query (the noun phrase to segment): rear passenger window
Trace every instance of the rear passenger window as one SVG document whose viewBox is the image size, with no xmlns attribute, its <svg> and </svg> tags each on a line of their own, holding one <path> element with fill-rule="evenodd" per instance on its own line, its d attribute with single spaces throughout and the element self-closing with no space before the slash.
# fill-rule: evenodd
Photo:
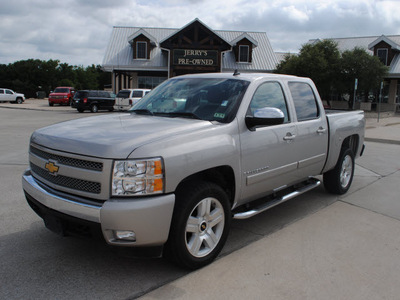
<svg viewBox="0 0 400 300">
<path fill-rule="evenodd" d="M 142 97 L 143 95 L 143 91 L 133 91 L 132 97 L 138 98 L 136 97 Z"/>
<path fill-rule="evenodd" d="M 293 100 L 297 116 L 298 121 L 303 121 L 313 119 L 319 118 L 319 111 L 316 99 L 312 89 L 307 83 L 297 82 L 290 82 L 289 87 Z"/>
<path fill-rule="evenodd" d="M 254 115 L 254 112 L 258 109 L 267 107 L 271 107 L 280 109 L 284 114 L 285 118 L 284 119 L 284 123 L 289 122 L 289 119 L 287 107 L 284 95 L 281 86 L 278 82 L 267 82 L 260 85 L 257 89 L 253 96 L 249 109 L 251 115 Z"/>
<path fill-rule="evenodd" d="M 108 92 L 100 91 L 99 93 L 100 97 L 105 98 L 110 98 L 110 94 Z"/>
</svg>

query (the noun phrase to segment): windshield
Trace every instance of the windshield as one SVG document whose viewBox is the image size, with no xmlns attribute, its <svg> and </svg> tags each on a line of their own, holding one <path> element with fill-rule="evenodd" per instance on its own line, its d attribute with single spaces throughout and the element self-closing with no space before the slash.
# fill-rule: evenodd
<svg viewBox="0 0 400 300">
<path fill-rule="evenodd" d="M 237 109 L 250 82 L 235 79 L 217 78 L 176 78 L 164 82 L 150 93 L 145 96 L 142 100 L 132 107 L 131 111 L 142 114 L 172 117 L 186 117 L 219 122 L 227 123 L 232 121 L 236 114 Z"/>
<path fill-rule="evenodd" d="M 56 88 L 54 91 L 54 93 L 69 93 L 69 89 L 67 88 Z"/>
</svg>

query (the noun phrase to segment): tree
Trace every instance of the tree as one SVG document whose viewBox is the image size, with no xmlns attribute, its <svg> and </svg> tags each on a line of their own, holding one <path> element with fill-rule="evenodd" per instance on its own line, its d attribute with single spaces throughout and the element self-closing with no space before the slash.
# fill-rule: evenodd
<svg viewBox="0 0 400 300">
<path fill-rule="evenodd" d="M 111 79 L 110 74 L 103 72 L 100 65 L 92 65 L 85 68 L 82 66 L 71 66 L 65 63 L 60 64 L 59 60 L 53 60 L 43 61 L 36 59 L 30 59 L 26 60 L 18 61 L 8 65 L 0 64 L 0 86 L 9 88 L 25 94 L 26 97 L 36 97 L 37 91 L 43 91 L 47 94 L 58 86 L 72 86 L 78 89 L 103 89 L 106 84 L 110 83 Z"/>
<path fill-rule="evenodd" d="M 332 88 L 337 82 L 340 72 L 340 53 L 336 43 L 331 40 L 324 40 L 313 44 L 306 44 L 302 46 L 299 55 L 287 55 L 283 61 L 278 65 L 276 71 L 277 73 L 294 75 L 308 77 L 312 79 L 316 85 L 323 99 L 329 100 Z"/>
<path fill-rule="evenodd" d="M 300 51 L 299 55 L 288 55 L 277 67 L 276 73 L 283 73 L 306 77 L 310 77 L 315 83 L 321 95 L 321 97 L 329 102 L 330 96 L 333 92 L 340 94 L 350 94 L 349 108 L 353 108 L 353 96 L 355 79 L 358 78 L 358 90 L 367 95 L 372 90 L 377 88 L 379 84 L 387 74 L 388 68 L 380 62 L 378 58 L 369 54 L 363 48 L 356 48 L 350 51 L 344 51 L 341 55 L 338 49 L 336 43 L 330 40 L 326 40 L 315 43 L 303 45 Z"/>
<path fill-rule="evenodd" d="M 381 62 L 378 57 L 369 55 L 363 48 L 356 48 L 350 51 L 346 51 L 342 53 L 341 66 L 341 81 L 340 90 L 349 94 L 353 95 L 355 79 L 358 78 L 358 90 L 365 95 L 368 95 L 370 91 L 378 89 L 380 84 L 388 72 L 388 67 Z M 352 95 L 349 102 L 350 109 L 353 105 L 354 100 Z"/>
</svg>

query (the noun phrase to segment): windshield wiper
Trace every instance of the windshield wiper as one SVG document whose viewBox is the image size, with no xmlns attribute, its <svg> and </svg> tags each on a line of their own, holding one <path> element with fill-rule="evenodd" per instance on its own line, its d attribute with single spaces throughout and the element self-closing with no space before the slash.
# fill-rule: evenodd
<svg viewBox="0 0 400 300">
<path fill-rule="evenodd" d="M 146 109 L 134 109 L 136 110 L 131 110 L 134 112 L 138 114 L 151 115 L 153 116 L 154 115 L 150 110 Z"/>
<path fill-rule="evenodd" d="M 198 119 L 200 120 L 201 118 L 199 116 L 192 112 L 174 112 L 172 113 L 166 113 L 166 115 L 173 117 L 185 117 L 194 119 Z"/>
</svg>

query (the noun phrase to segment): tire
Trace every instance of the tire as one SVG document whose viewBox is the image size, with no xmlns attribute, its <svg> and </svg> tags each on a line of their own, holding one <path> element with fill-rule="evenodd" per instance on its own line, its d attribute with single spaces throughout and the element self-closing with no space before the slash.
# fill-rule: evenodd
<svg viewBox="0 0 400 300">
<path fill-rule="evenodd" d="M 97 104 L 93 104 L 91 107 L 91 112 L 93 113 L 97 113 L 98 111 L 98 105 Z"/>
<path fill-rule="evenodd" d="M 174 212 L 170 232 L 169 238 L 165 246 L 164 254 L 166 257 L 182 267 L 190 269 L 198 269 L 212 262 L 218 255 L 222 249 L 226 241 L 229 232 L 231 219 L 230 203 L 227 195 L 222 188 L 213 183 L 207 182 L 198 182 L 195 184 L 188 184 L 182 191 L 177 192 Z"/>
<path fill-rule="evenodd" d="M 354 155 L 353 151 L 349 149 L 344 149 L 346 150 L 342 150 L 337 163 L 335 167 L 330 171 L 324 173 L 323 178 L 324 186 L 327 191 L 331 193 L 341 195 L 346 193 L 349 189 L 353 180 L 355 164 L 354 163 Z"/>
<path fill-rule="evenodd" d="M 54 103 L 50 102 L 49 101 L 49 106 L 54 106 Z"/>
<path fill-rule="evenodd" d="M 76 110 L 80 113 L 83 113 L 84 109 L 77 108 L 79 109 Z"/>
<path fill-rule="evenodd" d="M 16 101 L 17 104 L 22 104 L 23 102 L 22 98 L 17 98 Z"/>
<path fill-rule="evenodd" d="M 93 113 L 97 113 L 99 111 L 99 107 L 96 105 L 98 104 L 94 104 L 90 107 L 90 111 Z"/>
</svg>

